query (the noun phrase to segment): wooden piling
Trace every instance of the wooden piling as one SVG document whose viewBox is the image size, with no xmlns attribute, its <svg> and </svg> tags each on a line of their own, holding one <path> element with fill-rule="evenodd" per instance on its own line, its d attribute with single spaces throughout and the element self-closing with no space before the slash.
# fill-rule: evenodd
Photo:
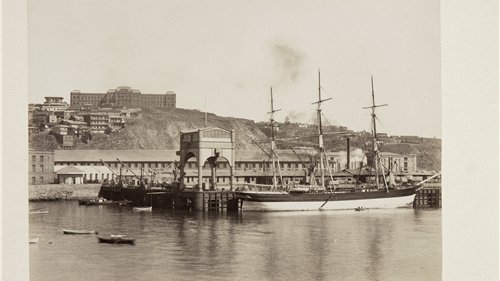
<svg viewBox="0 0 500 281">
<path fill-rule="evenodd" d="M 133 188 L 123 188 L 102 186 L 98 196 L 103 197 L 109 200 L 118 201 L 122 201 L 127 200 L 132 201 L 131 205 L 136 206 L 151 206 L 154 208 L 189 209 L 204 211 L 237 211 L 239 207 L 239 201 L 233 191 L 207 191 L 203 192 L 179 191 L 148 190 Z"/>
<path fill-rule="evenodd" d="M 439 186 L 431 186 L 429 187 L 425 187 L 418 191 L 415 197 L 415 207 L 427 207 L 440 208 L 442 205 L 442 196 L 441 187 Z"/>
</svg>

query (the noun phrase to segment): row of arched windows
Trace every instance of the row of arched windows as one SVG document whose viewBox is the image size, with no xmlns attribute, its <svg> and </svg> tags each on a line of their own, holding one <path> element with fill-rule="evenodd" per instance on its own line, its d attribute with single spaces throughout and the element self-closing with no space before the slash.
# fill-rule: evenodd
<svg viewBox="0 0 500 281">
<path fill-rule="evenodd" d="M 36 177 L 32 177 L 32 184 L 36 184 Z M 39 178 L 39 183 L 44 183 L 44 178 L 42 177 Z"/>
<path fill-rule="evenodd" d="M 37 172 L 36 165 L 32 165 L 32 171 L 33 173 Z M 40 165 L 40 169 L 39 172 L 44 172 L 44 166 L 42 165 Z"/>
<path fill-rule="evenodd" d="M 37 157 L 36 155 L 32 155 L 32 162 L 37 162 Z M 39 162 L 44 162 L 44 156 L 39 156 Z M 50 157 L 47 157 L 47 161 L 48 159 Z"/>
</svg>

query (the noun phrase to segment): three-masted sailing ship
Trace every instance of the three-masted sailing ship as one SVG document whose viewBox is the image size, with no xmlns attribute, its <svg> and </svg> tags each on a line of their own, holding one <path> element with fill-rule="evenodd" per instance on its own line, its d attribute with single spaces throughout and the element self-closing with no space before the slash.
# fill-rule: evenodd
<svg viewBox="0 0 500 281">
<path fill-rule="evenodd" d="M 360 189 L 353 189 L 348 191 L 336 189 L 325 185 L 325 167 L 329 167 L 323 140 L 321 104 L 332 98 L 322 99 L 320 78 L 319 77 L 318 96 L 317 107 L 318 143 L 317 154 L 319 159 L 318 168 L 321 174 L 319 181 L 313 181 L 308 187 L 283 189 L 279 192 L 258 192 L 252 191 L 239 193 L 242 202 L 242 211 L 294 211 L 317 210 L 331 210 L 387 208 L 397 208 L 412 207 L 416 193 L 422 186 L 423 182 L 413 185 L 390 189 L 386 181 L 384 169 L 377 147 L 376 118 L 375 109 L 383 105 L 376 105 L 373 87 L 373 76 L 372 79 L 372 106 L 366 107 L 372 110 L 371 116 L 373 124 L 372 137 L 372 150 L 367 154 L 368 164 L 372 164 L 375 172 L 375 186 L 366 186 Z M 272 94 L 271 97 L 271 150 L 273 162 L 273 169 L 275 166 L 275 137 L 273 119 L 272 115 L 275 111 L 272 106 Z M 273 184 L 276 188 L 276 174 L 273 178 Z M 380 182 L 380 177 L 383 178 L 384 186 Z"/>
</svg>

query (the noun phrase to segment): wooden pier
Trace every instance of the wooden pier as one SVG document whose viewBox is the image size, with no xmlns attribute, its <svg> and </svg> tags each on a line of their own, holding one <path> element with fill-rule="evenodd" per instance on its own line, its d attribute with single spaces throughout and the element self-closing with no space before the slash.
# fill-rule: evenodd
<svg viewBox="0 0 500 281">
<path fill-rule="evenodd" d="M 414 207 L 422 207 L 441 208 L 442 204 L 441 183 L 436 183 L 432 184 L 427 184 L 420 190 L 417 193 L 414 200 Z"/>
<path fill-rule="evenodd" d="M 102 186 L 98 196 L 103 197 L 109 200 L 118 201 L 128 200 L 133 202 L 130 204 L 134 206 L 161 208 L 181 209 L 184 210 L 189 209 L 205 211 L 238 211 L 238 200 L 234 192 L 230 191 L 207 191 L 201 192 L 189 190 L 178 191 L 168 190 L 164 190 L 160 188 L 147 189 L 129 188 L 123 188 Z"/>
</svg>

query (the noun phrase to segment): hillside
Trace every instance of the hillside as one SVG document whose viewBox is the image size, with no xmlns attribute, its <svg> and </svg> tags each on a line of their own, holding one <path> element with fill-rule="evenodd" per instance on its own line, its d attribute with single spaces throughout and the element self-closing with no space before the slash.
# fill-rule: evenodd
<svg viewBox="0 0 500 281">
<path fill-rule="evenodd" d="M 390 152 L 402 154 L 406 154 L 413 153 L 417 155 L 417 165 L 419 169 L 424 170 L 437 171 L 441 171 L 441 159 L 442 155 L 441 148 L 441 139 L 424 139 L 424 142 L 420 144 L 407 144 L 403 143 L 395 144 L 385 144 L 381 146 L 380 151 L 386 152 Z"/>
<path fill-rule="evenodd" d="M 126 127 L 119 132 L 114 132 L 110 134 L 95 134 L 89 142 L 78 140 L 74 149 L 79 150 L 179 150 L 180 131 L 205 127 L 205 113 L 194 110 L 180 109 L 166 109 L 142 108 L 142 118 L 130 118 L 126 120 Z M 207 125 L 220 127 L 229 130 L 235 130 L 236 136 L 236 149 L 258 149 L 251 139 L 261 142 L 261 147 L 269 148 L 268 140 L 270 136 L 270 129 L 268 124 L 260 123 L 256 124 L 251 120 L 227 117 L 221 117 L 208 112 Z M 424 139 L 422 143 L 411 144 L 407 143 L 385 143 L 380 146 L 380 151 L 407 154 L 413 153 L 417 154 L 417 163 L 419 170 L 441 170 L 441 139 Z M 310 127 L 301 127 L 296 124 L 279 124 L 279 129 L 276 133 L 277 149 L 291 149 L 291 147 L 304 146 L 309 147 L 317 145 L 317 138 L 306 137 L 317 135 L 317 130 L 314 126 Z M 340 151 L 346 150 L 346 138 L 338 134 L 347 134 L 350 138 L 351 150 L 358 148 L 366 150 L 366 145 L 371 136 L 366 133 L 357 133 L 336 127 L 324 127 L 324 142 L 327 150 Z M 47 134 L 35 134 L 30 137 L 30 148 L 49 150 L 57 150 L 61 148 L 54 136 Z"/>
<path fill-rule="evenodd" d="M 118 132 L 114 132 L 110 134 L 94 134 L 89 142 L 78 141 L 73 149 L 80 150 L 172 150 L 179 149 L 180 131 L 205 127 L 205 113 L 194 110 L 180 109 L 166 109 L 142 108 L 142 118 L 130 118 L 126 120 L 126 128 Z M 265 137 L 252 120 L 216 116 L 215 114 L 207 113 L 207 126 L 215 126 L 230 130 L 235 130 L 236 136 L 236 148 L 241 149 L 247 148 L 252 149 L 259 149 L 251 143 L 250 137 L 255 138 Z M 35 134 L 30 139 L 30 147 L 33 148 L 57 150 L 61 148 L 53 136 L 46 134 Z"/>
</svg>

